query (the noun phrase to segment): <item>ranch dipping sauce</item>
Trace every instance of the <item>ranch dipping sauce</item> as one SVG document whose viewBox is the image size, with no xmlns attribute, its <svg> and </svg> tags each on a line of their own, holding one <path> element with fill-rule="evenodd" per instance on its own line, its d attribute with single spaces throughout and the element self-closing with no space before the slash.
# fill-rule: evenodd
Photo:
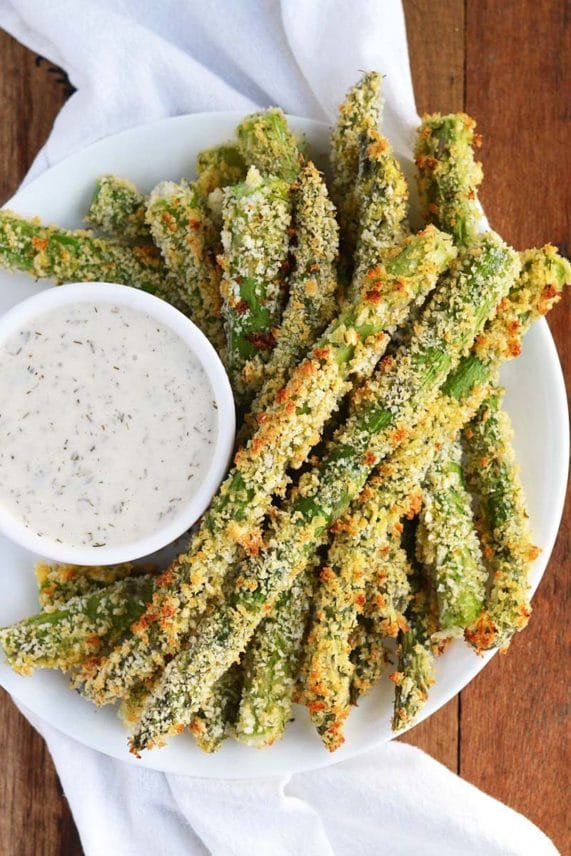
<svg viewBox="0 0 571 856">
<path fill-rule="evenodd" d="M 210 382 L 197 357 L 176 333 L 137 308 L 105 302 L 79 302 L 44 313 L 0 343 L 0 505 L 38 535 L 74 547 L 106 547 L 122 545 L 147 536 L 172 519 L 193 496 L 209 470 L 218 431 L 218 415 Z"/>
</svg>

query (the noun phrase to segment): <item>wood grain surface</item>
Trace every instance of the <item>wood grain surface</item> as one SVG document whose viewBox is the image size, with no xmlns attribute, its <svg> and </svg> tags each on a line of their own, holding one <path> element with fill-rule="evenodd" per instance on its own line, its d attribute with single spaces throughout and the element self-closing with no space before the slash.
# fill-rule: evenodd
<svg viewBox="0 0 571 856">
<path fill-rule="evenodd" d="M 476 117 L 484 140 L 482 158 L 487 177 L 481 196 L 492 225 L 518 249 L 551 241 L 569 254 L 569 145 L 569 64 L 564 62 L 571 49 L 571 8 L 566 0 L 441 0 L 404 0 L 417 105 L 420 112 L 464 109 Z M 498 656 L 458 697 L 402 739 L 420 747 L 477 786 L 528 816 L 552 837 L 562 853 L 571 852 L 571 837 L 568 824 L 569 758 L 565 750 L 568 721 L 568 634 L 562 632 L 570 599 L 564 572 L 569 570 L 571 519 L 568 501 L 555 550 L 536 597 L 530 626 L 515 640 L 506 656 Z M 3 762 L 0 777 L 0 855 L 5 856 L 74 856 L 83 852 L 65 799 L 43 743 L 3 692 L 0 697 L 0 730 Z M 56 71 L 0 31 L 0 204 L 13 193 L 45 139 L 68 91 Z M 567 379 L 571 378 L 571 302 L 568 297 L 549 317 Z"/>
</svg>

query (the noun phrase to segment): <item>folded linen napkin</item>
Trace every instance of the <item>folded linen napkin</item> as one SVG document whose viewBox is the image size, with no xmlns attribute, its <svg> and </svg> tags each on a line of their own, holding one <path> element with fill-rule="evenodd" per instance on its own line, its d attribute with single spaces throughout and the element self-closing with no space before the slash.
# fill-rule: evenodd
<svg viewBox="0 0 571 856">
<path fill-rule="evenodd" d="M 359 757 L 324 768 L 287 777 L 234 780 L 208 779 L 155 772 L 113 759 L 81 745 L 30 714 L 26 714 L 48 744 L 88 856 L 200 856 L 211 853 L 217 856 L 406 856 L 553 856 L 558 852 L 547 837 L 527 819 L 467 783 L 415 747 L 393 742 Z"/>
<path fill-rule="evenodd" d="M 0 0 L 0 25 L 27 46 L 65 69 L 77 90 L 64 107 L 26 179 L 101 137 L 154 119 L 189 112 L 228 109 L 246 111 L 277 104 L 289 113 L 332 121 L 343 94 L 364 69 L 379 68 L 386 74 L 384 130 L 398 150 L 407 151 L 416 121 L 403 15 L 399 0 L 251 0 L 165 0 L 159 3 L 148 0 Z M 353 853 L 432 856 L 505 856 L 547 856 L 558 851 L 531 822 L 461 780 L 419 750 L 395 743 L 325 769 L 281 778 L 231 781 L 164 774 L 118 761 L 81 745 L 24 711 L 48 744 L 88 856 L 153 856 L 212 853 L 224 856 L 348 856 Z"/>
</svg>

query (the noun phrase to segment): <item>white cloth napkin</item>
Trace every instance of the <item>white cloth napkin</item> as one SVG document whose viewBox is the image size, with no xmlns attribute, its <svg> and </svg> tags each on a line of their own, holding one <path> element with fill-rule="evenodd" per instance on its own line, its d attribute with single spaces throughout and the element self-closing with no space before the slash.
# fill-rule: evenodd
<svg viewBox="0 0 571 856">
<path fill-rule="evenodd" d="M 344 93 L 364 69 L 380 69 L 386 74 L 384 129 L 397 149 L 406 152 L 416 121 L 402 9 L 397 0 L 140 0 L 0 0 L 0 25 L 33 50 L 65 69 L 77 90 L 57 117 L 51 136 L 32 167 L 27 179 L 69 154 L 106 135 L 167 115 L 222 109 L 250 110 L 276 104 L 292 114 L 331 120 Z M 417 749 L 392 743 L 357 759 L 288 778 L 229 781 L 167 775 L 126 764 L 86 748 L 27 713 L 49 746 L 88 856 L 177 856 L 208 853 L 223 856 L 344 856 L 375 854 L 434 856 L 548 856 L 557 852 L 549 840 L 528 820 L 469 785 Z"/>
</svg>

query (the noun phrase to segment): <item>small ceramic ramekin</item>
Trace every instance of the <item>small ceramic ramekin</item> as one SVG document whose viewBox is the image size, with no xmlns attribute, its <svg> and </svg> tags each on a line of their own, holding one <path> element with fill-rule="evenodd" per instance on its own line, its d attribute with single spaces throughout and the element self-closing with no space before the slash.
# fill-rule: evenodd
<svg viewBox="0 0 571 856">
<path fill-rule="evenodd" d="M 128 286 L 101 282 L 70 284 L 52 288 L 19 303 L 0 318 L 0 343 L 39 316 L 65 306 L 81 303 L 111 303 L 128 307 L 146 313 L 181 339 L 200 363 L 209 381 L 217 410 L 218 421 L 216 438 L 209 467 L 199 483 L 195 492 L 172 519 L 137 540 L 115 546 L 81 547 L 56 541 L 33 532 L 25 524 L 0 504 L 0 531 L 10 539 L 32 552 L 55 561 L 80 565 L 103 565 L 120 563 L 148 556 L 171 543 L 187 531 L 198 519 L 209 505 L 228 468 L 235 439 L 235 405 L 228 377 L 217 353 L 198 327 L 177 309 L 157 297 Z"/>
</svg>

